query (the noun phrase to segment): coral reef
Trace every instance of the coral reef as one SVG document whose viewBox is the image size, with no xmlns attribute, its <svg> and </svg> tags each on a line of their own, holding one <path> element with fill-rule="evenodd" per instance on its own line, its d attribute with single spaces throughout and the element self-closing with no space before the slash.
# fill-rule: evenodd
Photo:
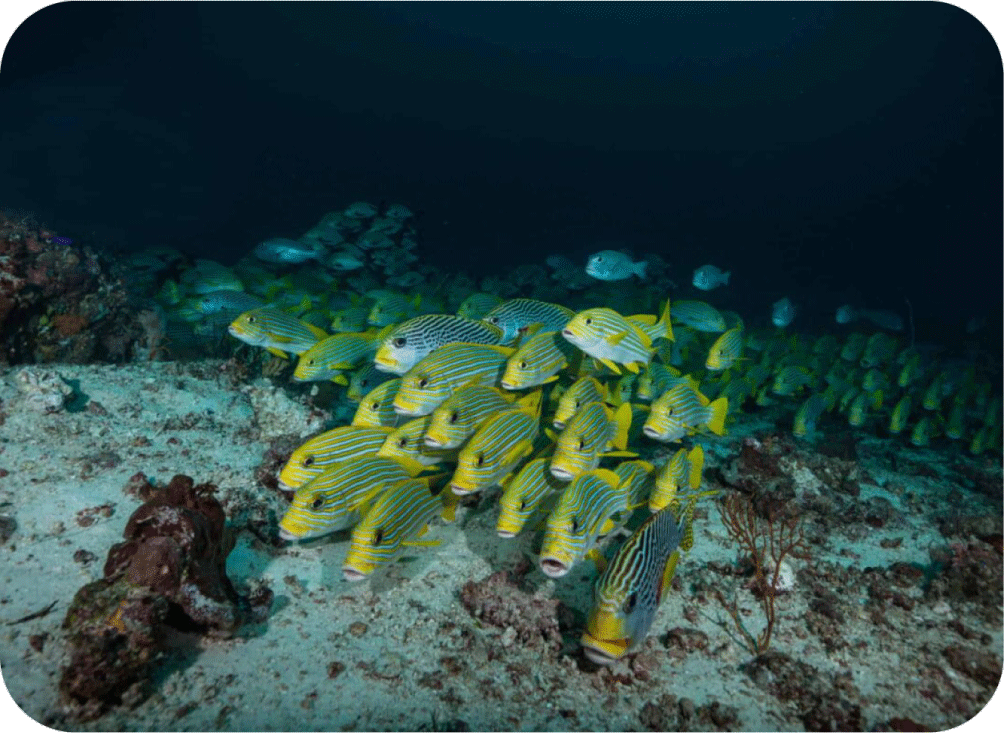
<svg viewBox="0 0 1004 733">
<path fill-rule="evenodd" d="M 50 231 L 36 228 L 33 221 L 0 216 L 0 363 L 17 363 L 123 361 L 130 355 L 132 343 L 143 333 L 124 285 L 114 272 L 111 264 L 89 248 L 70 245 Z"/>
<path fill-rule="evenodd" d="M 100 716 L 109 706 L 142 700 L 152 662 L 169 649 L 170 630 L 192 632 L 217 637 L 230 637 L 243 620 L 260 620 L 271 604 L 271 592 L 262 587 L 254 599 L 240 599 L 225 571 L 225 561 L 233 546 L 222 506 L 213 495 L 216 487 L 210 483 L 196 485 L 191 478 L 178 474 L 164 488 L 156 488 L 138 474 L 131 479 L 127 489 L 147 500 L 131 516 L 124 531 L 125 541 L 110 548 L 102 578 L 78 590 L 63 622 L 71 648 L 71 663 L 64 669 L 60 684 L 61 693 L 81 720 Z"/>
</svg>

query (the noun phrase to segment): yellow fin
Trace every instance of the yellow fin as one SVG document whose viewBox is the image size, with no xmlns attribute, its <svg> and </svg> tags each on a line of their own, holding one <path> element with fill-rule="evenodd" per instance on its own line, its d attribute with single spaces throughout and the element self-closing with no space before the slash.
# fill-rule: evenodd
<svg viewBox="0 0 1004 733">
<path fill-rule="evenodd" d="M 612 334 L 605 339 L 606 343 L 612 346 L 619 344 L 628 334 L 630 331 L 626 330 Z"/>
<path fill-rule="evenodd" d="M 607 561 L 598 548 L 593 548 L 587 552 L 586 557 L 593 561 L 599 573 L 603 573 L 607 566 Z"/>
<path fill-rule="evenodd" d="M 274 347 L 266 347 L 266 350 L 271 354 L 275 356 L 279 357 L 283 359 L 289 359 L 288 355 L 284 352 Z"/>
<path fill-rule="evenodd" d="M 441 545 L 442 540 L 409 540 L 401 542 L 401 545 L 412 547 L 435 547 Z"/>
<path fill-rule="evenodd" d="M 658 596 L 661 603 L 665 597 L 671 585 L 679 558 L 679 551 L 674 551 L 667 560 L 660 582 Z"/>
<path fill-rule="evenodd" d="M 616 426 L 614 436 L 611 442 L 614 447 L 621 451 L 627 450 L 628 436 L 632 420 L 632 407 L 630 402 L 625 401 L 615 411 L 613 417 Z"/>
<path fill-rule="evenodd" d="M 346 386 L 349 384 L 349 380 L 345 376 L 344 374 L 340 374 L 330 380 L 337 384 L 342 386 Z"/>
<path fill-rule="evenodd" d="M 601 456 L 610 458 L 614 457 L 629 458 L 634 458 L 638 457 L 638 453 L 630 451 L 624 450 L 622 451 L 612 451 L 604 452 Z"/>
<path fill-rule="evenodd" d="M 303 321 L 299 321 L 309 330 L 320 339 L 328 338 L 328 334 L 323 330 L 318 327 Z"/>
<path fill-rule="evenodd" d="M 640 369 L 637 362 L 629 362 L 623 366 L 630 372 L 637 375 L 640 371 Z"/>
<path fill-rule="evenodd" d="M 691 489 L 697 489 L 701 483 L 704 459 L 703 449 L 699 444 L 692 449 L 688 455 L 688 461 L 690 466 L 689 485 Z"/>
<path fill-rule="evenodd" d="M 613 488 L 617 488 L 621 482 L 621 478 L 614 472 L 608 469 L 594 469 L 592 473 L 602 480 L 610 484 Z"/>
<path fill-rule="evenodd" d="M 720 436 L 725 435 L 724 424 L 728 409 L 728 399 L 724 397 L 720 397 L 710 404 L 711 416 L 707 423 L 707 428 L 715 434 Z"/>
</svg>

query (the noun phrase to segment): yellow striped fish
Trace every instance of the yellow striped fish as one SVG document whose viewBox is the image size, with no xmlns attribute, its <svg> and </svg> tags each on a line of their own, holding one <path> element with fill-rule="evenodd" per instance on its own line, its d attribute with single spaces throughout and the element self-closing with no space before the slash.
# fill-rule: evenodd
<svg viewBox="0 0 1004 733">
<path fill-rule="evenodd" d="M 595 469 L 580 475 L 563 491 L 547 521 L 539 559 L 539 567 L 548 577 L 557 578 L 566 575 L 578 560 L 586 556 L 598 536 L 607 532 L 614 526 L 613 516 L 629 511 L 627 489 L 615 472 L 604 469 Z"/>
<path fill-rule="evenodd" d="M 646 369 L 639 374 L 635 392 L 637 399 L 647 402 L 651 402 L 671 387 L 682 374 L 675 368 L 653 360 L 648 365 Z"/>
<path fill-rule="evenodd" d="M 310 324 L 303 322 L 279 309 L 267 306 L 243 313 L 232 322 L 227 329 L 230 335 L 250 345 L 264 348 L 271 353 L 282 358 L 288 358 L 288 353 L 302 354 L 327 335 L 324 331 Z"/>
<path fill-rule="evenodd" d="M 570 386 L 560 397 L 553 420 L 554 428 L 561 430 L 565 425 L 583 405 L 593 402 L 610 402 L 607 390 L 596 378 L 589 376 L 583 376 Z"/>
<path fill-rule="evenodd" d="M 783 367 L 776 373 L 771 391 L 775 394 L 783 396 L 793 396 L 803 387 L 810 385 L 813 381 L 812 375 L 806 367 L 799 365 L 788 365 Z"/>
<path fill-rule="evenodd" d="M 579 475 L 597 467 L 603 455 L 635 457 L 637 455 L 626 451 L 632 413 L 630 403 L 623 403 L 616 409 L 604 403 L 592 402 L 580 408 L 557 438 L 555 450 L 550 463 L 550 470 L 555 477 L 563 481 L 570 481 Z M 607 453 L 612 446 L 616 451 Z"/>
<path fill-rule="evenodd" d="M 367 321 L 370 325 L 381 327 L 397 323 L 415 314 L 421 305 L 421 295 L 409 296 L 402 293 L 390 291 L 381 291 L 378 295 L 367 316 Z"/>
<path fill-rule="evenodd" d="M 688 452 L 685 448 L 680 448 L 660 470 L 656 477 L 655 488 L 649 498 L 648 507 L 651 512 L 658 512 L 677 499 L 679 489 L 686 486 L 693 490 L 698 489 L 701 484 L 704 459 L 704 454 L 701 446 L 697 445 Z"/>
<path fill-rule="evenodd" d="M 456 314 L 461 317 L 473 319 L 481 319 L 494 308 L 503 302 L 502 298 L 494 294 L 482 292 L 475 292 L 468 296 L 460 305 L 457 310 Z"/>
<path fill-rule="evenodd" d="M 723 333 L 714 343 L 709 350 L 705 365 L 708 370 L 718 371 L 729 369 L 742 357 L 743 337 L 741 328 L 734 328 Z"/>
<path fill-rule="evenodd" d="M 704 428 L 717 435 L 724 435 L 724 422 L 728 408 L 728 398 L 721 397 L 712 402 L 688 383 L 681 383 L 672 388 L 652 403 L 651 411 L 642 430 L 647 437 L 663 442 L 675 442 L 686 436 Z"/>
<path fill-rule="evenodd" d="M 715 308 L 706 302 L 694 300 L 678 300 L 673 303 L 672 320 L 674 324 L 678 323 L 700 332 L 713 333 L 720 333 L 726 330 L 726 324 L 724 316 Z"/>
<path fill-rule="evenodd" d="M 926 447 L 937 432 L 937 426 L 934 418 L 929 415 L 925 415 L 915 424 L 911 434 L 911 442 L 914 446 L 921 447 Z"/>
<path fill-rule="evenodd" d="M 575 313 L 562 305 L 526 298 L 517 298 L 505 301 L 488 312 L 482 320 L 499 328 L 502 332 L 502 343 L 508 344 L 534 324 L 539 324 L 545 330 L 562 330 Z"/>
<path fill-rule="evenodd" d="M 363 427 L 396 427 L 400 418 L 393 406 L 393 402 L 401 383 L 401 378 L 394 378 L 375 387 L 361 400 L 352 421 L 352 425 Z"/>
<path fill-rule="evenodd" d="M 496 414 L 485 421 L 460 452 L 454 474 L 450 481 L 451 490 L 458 495 L 463 495 L 487 488 L 500 482 L 519 465 L 521 461 L 533 451 L 533 444 L 539 432 L 541 401 L 540 393 L 536 392 L 532 401 Z"/>
<path fill-rule="evenodd" d="M 530 461 L 521 468 L 519 472 L 505 482 L 500 500 L 500 512 L 496 527 L 498 535 L 503 538 L 513 538 L 521 531 L 529 517 L 537 510 L 549 495 L 559 493 L 566 487 L 567 483 L 559 481 L 549 471 L 549 458 L 541 457 Z"/>
<path fill-rule="evenodd" d="M 643 460 L 631 460 L 629 461 L 621 461 L 613 470 L 620 480 L 620 485 L 624 485 L 628 498 L 628 507 L 644 506 L 648 498 L 650 480 L 655 468 L 651 463 Z"/>
<path fill-rule="evenodd" d="M 394 379 L 393 375 L 377 370 L 372 363 L 367 363 L 352 373 L 346 393 L 346 398 L 352 401 L 359 402 L 377 386 Z"/>
<path fill-rule="evenodd" d="M 443 508 L 442 500 L 431 493 L 427 480 L 414 478 L 402 481 L 387 488 L 367 510 L 360 522 L 352 530 L 350 546 L 342 567 L 344 580 L 352 582 L 366 579 L 377 569 L 390 563 L 407 544 L 427 544 L 414 542 L 428 529 L 428 524 Z"/>
<path fill-rule="evenodd" d="M 662 318 L 650 327 L 628 319 L 610 308 L 595 308 L 581 311 L 564 327 L 562 334 L 564 338 L 590 356 L 596 359 L 616 374 L 622 373 L 619 364 L 632 373 L 637 373 L 650 362 L 654 350 L 652 344 L 654 338 L 663 337 L 672 340 L 672 329 L 670 324 L 669 305 L 668 299 Z"/>
<path fill-rule="evenodd" d="M 881 366 L 892 360 L 898 347 L 898 340 L 882 332 L 875 332 L 866 342 L 860 361 L 861 367 L 868 368 Z"/>
<path fill-rule="evenodd" d="M 332 316 L 330 324 L 330 331 L 343 333 L 348 332 L 360 332 L 366 330 L 370 308 L 365 306 L 354 306 L 335 312 Z"/>
<path fill-rule="evenodd" d="M 375 349 L 378 342 L 375 331 L 364 333 L 338 333 L 320 340 L 300 356 L 293 374 L 293 380 L 303 382 L 331 380 L 342 385 L 348 385 L 348 380 L 342 372 L 352 369 L 368 358 Z"/>
<path fill-rule="evenodd" d="M 501 380 L 502 388 L 508 390 L 526 389 L 556 381 L 560 372 L 581 357 L 581 353 L 565 340 L 558 331 L 543 331 L 536 333 L 524 342 L 509 359 Z"/>
<path fill-rule="evenodd" d="M 499 379 L 512 350 L 504 347 L 482 344 L 452 343 L 438 349 L 424 358 L 405 375 L 394 401 L 394 408 L 399 414 L 409 416 L 420 416 L 429 414 L 462 386 L 470 384 L 495 385 Z"/>
<path fill-rule="evenodd" d="M 671 505 L 651 515 L 619 549 L 597 581 L 594 590 L 594 603 L 587 617 L 586 628 L 581 640 L 584 652 L 589 659 L 599 665 L 610 665 L 638 646 L 648 634 L 660 605 L 669 591 L 678 562 L 680 549 L 689 550 L 692 540 L 693 499 L 679 517 Z"/>
<path fill-rule="evenodd" d="M 890 418 L 889 431 L 892 434 L 899 434 L 905 429 L 912 407 L 912 399 L 910 395 L 903 395 L 894 407 Z"/>
<path fill-rule="evenodd" d="M 278 482 L 279 487 L 285 490 L 294 490 L 337 462 L 343 461 L 359 456 L 376 454 L 385 441 L 392 429 L 384 427 L 361 427 L 349 425 L 336 428 L 325 432 L 310 439 L 294 450 L 287 462 L 279 473 Z"/>
<path fill-rule="evenodd" d="M 451 315 L 428 314 L 413 318 L 394 328 L 383 340 L 373 360 L 378 369 L 400 375 L 404 374 L 426 357 L 447 344 L 463 343 L 496 345 L 502 343 L 502 331 L 486 322 Z"/>
<path fill-rule="evenodd" d="M 419 464 L 372 455 L 336 463 L 298 488 L 289 507 L 279 524 L 280 538 L 287 540 L 301 540 L 319 537 L 351 526 L 358 522 L 363 512 L 386 486 L 418 475 L 425 468 Z"/>
<path fill-rule="evenodd" d="M 455 451 L 437 449 L 429 447 L 424 440 L 425 432 L 431 419 L 430 415 L 412 419 L 389 433 L 384 442 L 376 454 L 385 457 L 399 459 L 407 459 L 418 462 L 424 466 L 431 466 L 446 460 L 452 460 L 455 455 Z"/>
<path fill-rule="evenodd" d="M 807 438 L 813 434 L 819 417 L 827 408 L 827 399 L 822 393 L 814 393 L 803 402 L 795 416 L 793 426 L 793 433 L 796 437 Z"/>
<path fill-rule="evenodd" d="M 456 448 L 475 433 L 478 428 L 491 416 L 512 406 L 511 396 L 505 395 L 493 387 L 476 384 L 463 386 L 433 411 L 424 439 L 427 446 L 441 449 Z"/>
<path fill-rule="evenodd" d="M 850 333 L 840 351 L 840 358 L 845 361 L 852 362 L 858 362 L 869 338 L 864 334 L 860 333 Z"/>
</svg>

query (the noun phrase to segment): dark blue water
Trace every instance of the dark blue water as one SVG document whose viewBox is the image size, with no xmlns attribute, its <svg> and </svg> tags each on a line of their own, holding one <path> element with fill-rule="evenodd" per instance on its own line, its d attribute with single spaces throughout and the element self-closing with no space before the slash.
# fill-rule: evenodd
<svg viewBox="0 0 1004 733">
<path fill-rule="evenodd" d="M 0 71 L 0 133 L 15 155 L 0 174 L 0 206 L 26 208 L 67 236 L 133 248 L 165 244 L 231 262 L 266 236 L 298 236 L 325 213 L 357 200 L 400 202 L 419 212 L 423 260 L 484 275 L 559 252 L 584 258 L 600 242 L 616 240 L 638 253 L 657 252 L 672 263 L 674 279 L 686 284 L 694 267 L 711 262 L 736 273 L 724 307 L 759 313 L 784 294 L 827 317 L 844 301 L 903 310 L 904 297 L 912 301 L 922 337 L 944 339 L 957 335 L 970 316 L 990 315 L 985 333 L 1000 334 L 1002 294 L 1002 60 L 988 32 L 967 13 L 945 4 L 560 4 L 136 4 L 88 3 L 52 5 L 27 20 L 10 41 Z"/>
</svg>

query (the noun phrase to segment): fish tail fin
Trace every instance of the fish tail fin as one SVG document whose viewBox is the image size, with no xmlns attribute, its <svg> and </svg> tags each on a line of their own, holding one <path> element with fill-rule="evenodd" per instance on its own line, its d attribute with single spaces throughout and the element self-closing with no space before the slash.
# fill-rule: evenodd
<svg viewBox="0 0 1004 733">
<path fill-rule="evenodd" d="M 649 263 L 645 261 L 635 263 L 634 271 L 637 276 L 641 279 L 645 279 L 646 275 L 646 271 Z"/>
<path fill-rule="evenodd" d="M 725 285 L 728 285 L 731 274 L 731 271 L 725 271 L 727 272 L 723 273 L 722 279 L 723 279 Z"/>
<path fill-rule="evenodd" d="M 612 443 L 619 451 L 625 451 L 628 443 L 628 435 L 632 419 L 632 411 L 631 404 L 625 400 L 615 411 L 614 418 L 616 425 L 615 435 Z"/>
<path fill-rule="evenodd" d="M 663 337 L 670 341 L 675 341 L 671 323 L 670 304 L 670 299 L 668 295 L 660 318 L 657 324 L 653 338 Z"/>
<path fill-rule="evenodd" d="M 709 406 L 711 410 L 711 416 L 707 423 L 707 428 L 715 434 L 720 436 L 725 435 L 724 424 L 728 409 L 728 399 L 724 396 L 713 401 Z"/>
<path fill-rule="evenodd" d="M 688 455 L 688 461 L 690 466 L 689 485 L 691 489 L 696 489 L 700 486 L 702 476 L 704 460 L 704 455 L 702 446 L 698 445 L 692 449 Z"/>
</svg>

